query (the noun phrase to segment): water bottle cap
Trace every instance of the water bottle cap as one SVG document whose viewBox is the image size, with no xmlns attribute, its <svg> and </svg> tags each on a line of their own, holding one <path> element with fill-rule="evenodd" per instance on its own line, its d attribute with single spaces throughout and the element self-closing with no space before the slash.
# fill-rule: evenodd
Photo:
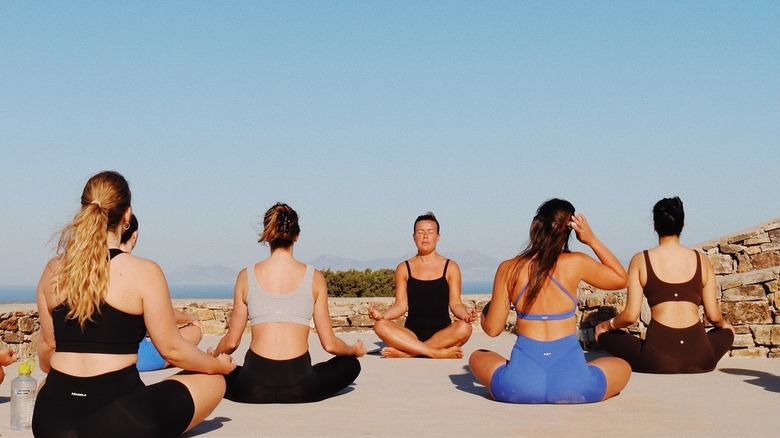
<svg viewBox="0 0 780 438">
<path fill-rule="evenodd" d="M 25 361 L 26 362 L 21 362 L 18 367 L 18 373 L 21 374 L 31 374 L 31 365 L 30 363 Z"/>
</svg>

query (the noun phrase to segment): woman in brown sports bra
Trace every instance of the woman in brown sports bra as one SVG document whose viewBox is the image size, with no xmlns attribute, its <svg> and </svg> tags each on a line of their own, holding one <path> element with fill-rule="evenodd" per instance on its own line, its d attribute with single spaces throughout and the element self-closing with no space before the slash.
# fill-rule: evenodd
<svg viewBox="0 0 780 438">
<path fill-rule="evenodd" d="M 731 325 L 724 320 L 716 296 L 716 283 L 713 270 L 708 259 L 697 252 L 683 246 L 679 241 L 684 222 L 683 202 L 677 197 L 659 200 L 653 208 L 654 227 L 659 237 L 659 246 L 634 255 L 630 263 L 627 301 L 625 309 L 615 317 L 598 325 L 595 332 L 597 340 L 603 349 L 613 355 L 624 359 L 631 364 L 633 371 L 651 373 L 698 373 L 712 371 L 721 357 L 729 351 L 734 338 L 734 331 Z M 626 327 L 636 322 L 639 318 L 643 296 L 647 298 L 651 311 L 651 318 L 644 340 L 618 329 Z M 699 305 L 704 306 L 704 314 L 714 328 L 707 333 L 699 315 Z"/>
</svg>

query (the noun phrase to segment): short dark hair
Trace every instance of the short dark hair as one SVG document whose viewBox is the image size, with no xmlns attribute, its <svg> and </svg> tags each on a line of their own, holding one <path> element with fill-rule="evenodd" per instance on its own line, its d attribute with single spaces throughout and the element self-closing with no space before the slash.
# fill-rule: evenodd
<svg viewBox="0 0 780 438">
<path fill-rule="evenodd" d="M 138 221 L 135 215 L 132 213 L 128 228 L 123 231 L 121 237 L 121 243 L 124 244 L 128 242 L 132 236 L 132 234 L 138 230 Z"/>
<path fill-rule="evenodd" d="M 417 217 L 414 223 L 413 228 L 417 229 L 416 228 L 416 224 L 421 221 L 432 221 L 436 223 L 437 234 L 440 233 L 440 226 L 438 221 L 435 216 L 432 212 L 429 211 L 424 214 Z"/>
</svg>

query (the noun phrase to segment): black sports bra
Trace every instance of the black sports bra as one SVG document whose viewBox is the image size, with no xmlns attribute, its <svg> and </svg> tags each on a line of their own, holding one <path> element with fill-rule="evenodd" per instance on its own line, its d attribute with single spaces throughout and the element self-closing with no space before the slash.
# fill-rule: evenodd
<svg viewBox="0 0 780 438">
<path fill-rule="evenodd" d="M 83 330 L 76 319 L 68 319 L 67 315 L 70 310 L 69 306 L 64 302 L 52 310 L 56 352 L 119 354 L 137 354 L 139 344 L 146 334 L 146 330 L 143 315 L 133 315 L 117 309 L 105 302 L 100 303 L 99 311 L 92 314 L 92 320 L 85 323 Z M 111 258 L 123 252 L 117 249 L 110 249 Z"/>
</svg>

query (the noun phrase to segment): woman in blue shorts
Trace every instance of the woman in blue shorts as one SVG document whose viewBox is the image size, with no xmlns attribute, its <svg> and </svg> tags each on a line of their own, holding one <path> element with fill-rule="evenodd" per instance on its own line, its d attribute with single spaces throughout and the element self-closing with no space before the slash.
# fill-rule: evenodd
<svg viewBox="0 0 780 438">
<path fill-rule="evenodd" d="M 521 254 L 500 264 L 495 277 L 491 302 L 483 311 L 481 322 L 484 332 L 494 337 L 503 332 L 510 308 L 513 304 L 517 314 L 517 339 L 509 360 L 492 351 L 476 350 L 470 357 L 469 363 L 472 372 L 496 400 L 514 403 L 587 403 L 601 401 L 618 394 L 627 384 L 632 370 L 626 361 L 611 357 L 599 358 L 587 364 L 575 333 L 579 282 L 584 281 L 597 288 L 610 290 L 623 288 L 627 280 L 626 271 L 613 254 L 600 242 L 581 213 L 576 214 L 572 204 L 564 200 L 551 199 L 540 206 L 531 224 L 529 245 Z M 575 231 L 578 240 L 592 249 L 599 261 L 583 253 L 569 251 L 568 244 L 571 230 Z"/>
</svg>

